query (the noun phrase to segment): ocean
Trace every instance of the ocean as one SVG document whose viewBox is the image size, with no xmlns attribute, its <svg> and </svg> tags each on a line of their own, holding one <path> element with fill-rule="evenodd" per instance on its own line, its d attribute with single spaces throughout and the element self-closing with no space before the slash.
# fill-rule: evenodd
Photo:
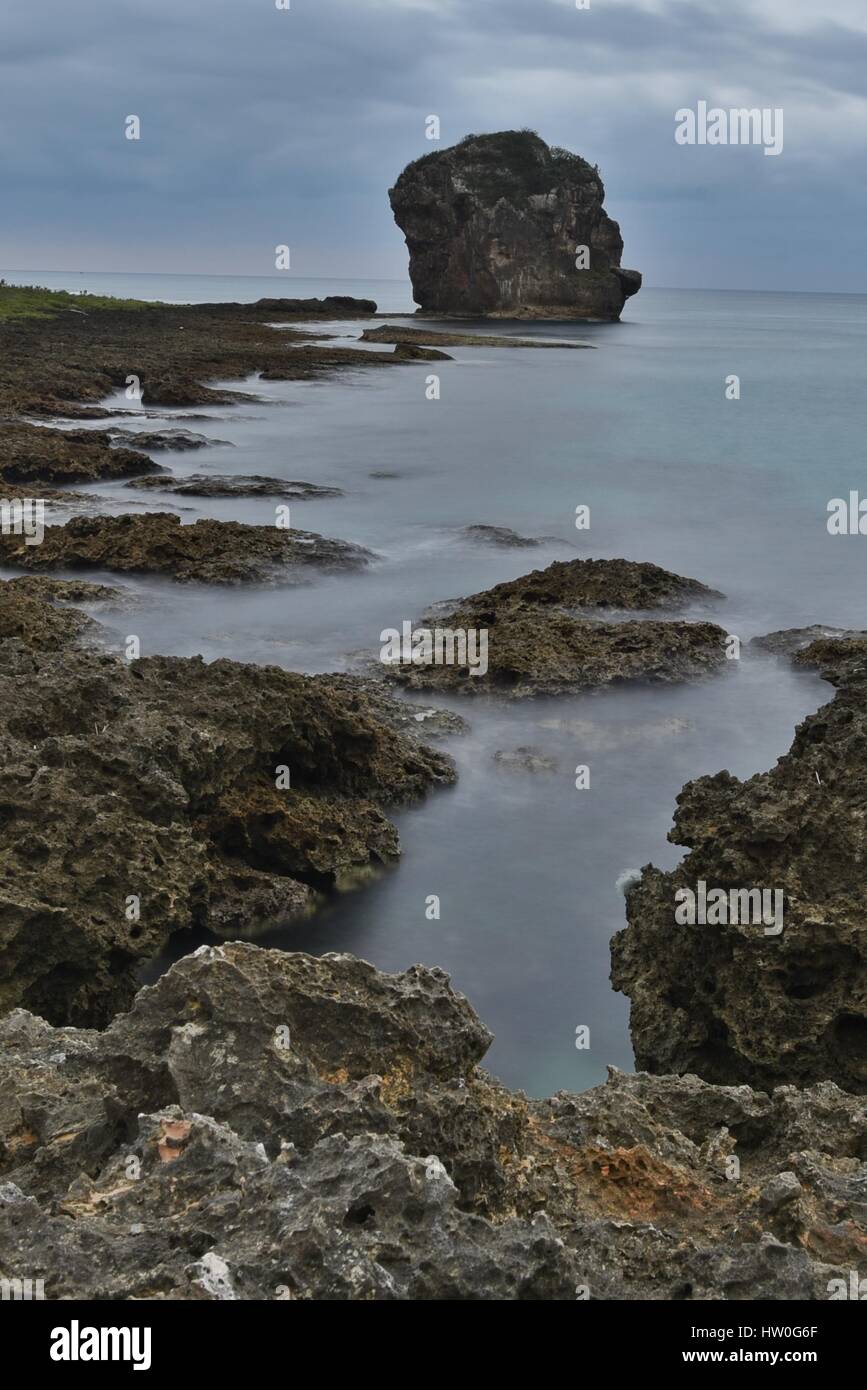
<svg viewBox="0 0 867 1390">
<path fill-rule="evenodd" d="M 108 617 L 117 644 L 135 630 L 144 652 L 226 656 L 307 671 L 347 670 L 379 653 L 381 630 L 421 616 L 436 601 L 470 593 L 558 560 L 590 555 L 652 561 L 724 591 L 726 598 L 710 616 L 742 641 L 741 658 L 710 682 L 522 702 L 427 699 L 462 713 L 471 727 L 445 742 L 460 771 L 457 786 L 392 814 L 401 834 L 403 859 L 354 891 L 336 894 L 314 918 L 258 938 L 261 943 L 314 952 L 351 951 L 390 971 L 419 961 L 444 967 L 497 1037 L 485 1063 L 509 1085 L 536 1094 L 581 1089 L 604 1079 L 607 1064 L 631 1068 L 627 1003 L 608 984 L 610 936 L 625 923 L 618 875 L 649 862 L 671 868 L 684 852 L 666 841 L 677 794 L 687 779 L 725 769 L 742 778 L 768 768 L 788 748 L 796 723 L 832 695 L 821 679 L 749 648 L 751 636 L 809 622 L 863 628 L 866 537 L 828 535 L 827 502 L 867 486 L 864 463 L 867 297 L 642 289 L 617 324 L 461 324 L 467 329 L 588 342 L 596 351 L 449 349 L 456 361 L 369 372 L 351 371 L 317 382 L 232 382 L 258 398 L 235 407 L 195 408 L 209 420 L 181 423 L 235 446 L 159 458 L 179 472 L 264 473 L 342 487 L 346 496 L 292 504 L 292 525 L 367 545 L 378 557 L 368 573 L 324 578 L 304 587 L 210 591 L 146 579 L 125 580 L 138 594 L 135 608 Z M 268 277 L 0 273 L 11 281 L 184 303 L 337 294 L 371 298 L 395 316 L 413 311 L 408 282 L 303 280 L 291 275 Z M 127 510 L 165 506 L 191 521 L 203 515 L 254 522 L 274 521 L 266 499 L 164 501 L 102 482 L 92 489 Z M 501 549 L 462 536 L 462 528 L 479 522 L 546 539 L 535 549 Z M 552 770 L 522 773 L 495 761 L 494 754 L 526 746 L 550 759 Z M 321 332 L 354 342 L 362 323 L 321 324 Z M 428 400 L 425 381 L 432 370 L 440 377 L 440 399 Z M 575 509 L 590 506 L 590 530 L 575 530 Z M 428 920 L 425 901 L 435 893 L 441 900 L 440 920 Z M 590 789 L 575 788 L 577 765 L 591 767 Z M 590 1049 L 576 1048 L 576 1028 L 589 1027 Z M 726 381 L 740 380 L 740 399 L 727 399 Z M 144 417 L 128 427 L 160 428 Z"/>
<path fill-rule="evenodd" d="M 94 273 L 81 271 L 49 272 L 23 269 L 7 270 L 0 269 L 0 276 L 10 284 L 37 285 L 45 288 L 178 304 L 199 303 L 254 302 L 261 298 L 321 298 L 331 295 L 343 295 L 376 300 L 385 311 L 414 312 L 410 280 L 313 279 L 301 277 L 289 272 L 266 276 L 244 276 L 161 273 Z"/>
</svg>

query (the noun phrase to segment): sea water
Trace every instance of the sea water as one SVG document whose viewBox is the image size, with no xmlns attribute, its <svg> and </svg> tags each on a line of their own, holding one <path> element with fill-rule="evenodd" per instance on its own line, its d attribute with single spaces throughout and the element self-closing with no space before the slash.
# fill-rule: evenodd
<svg viewBox="0 0 867 1390">
<path fill-rule="evenodd" d="M 814 622 L 864 628 L 867 537 L 828 535 L 827 502 L 867 486 L 864 462 L 867 301 L 865 297 L 645 290 L 628 302 L 621 324 L 466 323 L 464 329 L 591 343 L 595 350 L 453 348 L 454 361 L 342 372 L 315 382 L 232 382 L 258 399 L 238 406 L 161 413 L 122 422 L 131 429 L 183 425 L 234 446 L 158 456 L 178 473 L 259 473 L 341 487 L 344 497 L 292 503 L 292 525 L 367 545 L 378 557 L 366 573 L 323 577 L 302 586 L 219 589 L 124 577 L 138 597 L 133 610 L 105 615 L 119 649 L 129 631 L 141 636 L 142 651 L 226 656 L 307 671 L 349 670 L 378 656 L 380 631 L 420 617 L 433 602 L 468 594 L 560 559 L 590 555 L 651 561 L 720 589 L 727 598 L 707 616 L 741 639 L 741 657 L 707 682 L 666 687 L 630 687 L 557 699 L 416 698 L 460 712 L 470 727 L 443 744 L 457 761 L 459 782 L 391 815 L 400 829 L 403 858 L 354 891 L 335 895 L 314 918 L 257 937 L 260 943 L 316 952 L 351 951 L 390 971 L 419 961 L 445 968 L 496 1036 L 486 1064 L 508 1084 L 539 1094 L 596 1084 L 609 1064 L 631 1067 L 627 1001 L 609 987 L 609 941 L 625 920 L 617 876 L 648 862 L 672 868 L 684 851 L 667 841 L 676 796 L 685 780 L 725 768 L 743 778 L 770 767 L 789 746 L 795 724 L 833 694 L 820 677 L 749 649 L 751 636 Z M 405 283 L 214 277 L 64 276 L 62 287 L 183 302 L 340 293 L 376 299 L 382 311 L 407 314 L 413 305 Z M 90 489 L 126 510 L 172 508 L 188 522 L 203 516 L 273 524 L 275 499 L 179 499 L 103 483 Z M 544 541 L 533 549 L 500 549 L 463 536 L 464 526 L 501 525 Z M 527 745 L 551 765 L 529 773 L 494 759 Z M 313 331 L 354 343 L 364 322 L 314 325 Z M 577 506 L 590 507 L 590 529 L 575 530 Z M 590 789 L 575 788 L 578 765 L 590 767 Z M 441 899 L 438 920 L 426 912 L 431 894 Z M 589 1028 L 590 1049 L 575 1046 L 581 1028 Z M 439 399 L 430 399 L 429 375 L 439 376 Z"/>
</svg>

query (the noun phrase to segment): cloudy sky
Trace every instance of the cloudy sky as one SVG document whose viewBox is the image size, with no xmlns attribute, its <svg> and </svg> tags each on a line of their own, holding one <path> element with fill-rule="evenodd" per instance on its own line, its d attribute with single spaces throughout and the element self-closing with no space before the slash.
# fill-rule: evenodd
<svg viewBox="0 0 867 1390">
<path fill-rule="evenodd" d="M 275 244 L 291 245 L 293 272 L 311 276 L 396 277 L 405 274 L 405 250 L 388 208 L 387 189 L 406 162 L 437 147 L 425 140 L 425 117 L 439 115 L 444 146 L 468 133 L 527 126 L 599 164 L 607 188 L 607 210 L 622 222 L 625 260 L 655 285 L 867 292 L 864 227 L 867 223 L 867 3 L 863 0 L 593 0 L 581 11 L 573 0 L 292 0 L 288 11 L 264 0 L 42 0 L 6 8 L 0 46 L 0 267 L 32 269 L 273 273 Z M 784 108 L 785 146 L 777 159 L 754 147 L 692 147 L 676 145 L 674 112 L 703 100 L 712 105 Z M 141 140 L 126 140 L 123 122 L 133 113 L 141 120 Z"/>
</svg>

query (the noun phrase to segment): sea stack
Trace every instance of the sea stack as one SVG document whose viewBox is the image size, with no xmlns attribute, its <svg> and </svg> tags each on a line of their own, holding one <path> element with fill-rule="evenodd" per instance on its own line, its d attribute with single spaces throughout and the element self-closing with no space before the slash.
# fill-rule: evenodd
<svg viewBox="0 0 867 1390">
<path fill-rule="evenodd" d="M 425 155 L 406 167 L 389 193 L 392 210 L 409 248 L 409 271 L 419 312 L 441 316 L 618 320 L 626 299 L 641 287 L 641 273 L 620 268 L 623 245 L 619 225 L 603 211 L 604 189 L 597 167 L 567 150 L 549 146 L 532 131 L 509 131 L 486 135 L 469 135 L 453 147 Z"/>
</svg>

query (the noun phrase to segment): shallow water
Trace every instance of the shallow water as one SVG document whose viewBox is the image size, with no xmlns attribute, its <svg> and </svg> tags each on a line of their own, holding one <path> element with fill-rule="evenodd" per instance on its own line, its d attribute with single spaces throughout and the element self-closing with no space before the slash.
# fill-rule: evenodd
<svg viewBox="0 0 867 1390">
<path fill-rule="evenodd" d="M 213 422 L 176 421 L 236 446 L 158 458 L 179 472 L 255 472 L 343 487 L 345 497 L 292 504 L 292 525 L 366 544 L 379 556 L 367 574 L 328 577 L 302 587 L 219 591 L 129 579 L 140 600 L 129 613 L 105 615 L 118 641 L 134 630 L 144 650 L 266 661 L 301 670 L 350 669 L 353 652 L 376 658 L 381 630 L 418 617 L 433 601 L 469 593 L 561 558 L 584 554 L 650 560 L 721 589 L 729 596 L 710 616 L 743 639 L 771 629 L 817 622 L 865 628 L 865 537 L 829 537 L 826 526 L 827 500 L 867 484 L 862 456 L 867 299 L 852 297 L 645 291 L 629 304 L 622 325 L 476 325 L 481 330 L 592 341 L 597 351 L 450 349 L 457 361 L 346 373 L 318 383 L 246 383 L 261 402 L 203 410 Z M 767 768 L 788 748 L 795 723 L 832 694 L 819 678 L 748 650 L 717 679 L 691 686 L 627 689 L 572 698 L 507 704 L 480 699 L 440 701 L 467 717 L 471 730 L 445 744 L 458 761 L 459 784 L 395 815 L 405 851 L 401 862 L 358 891 L 336 896 L 316 918 L 260 939 L 310 951 L 350 950 L 389 970 L 420 960 L 446 968 L 496 1035 L 487 1064 L 507 1082 L 537 1094 L 596 1083 L 608 1063 L 631 1066 L 626 1001 L 609 989 L 608 942 L 624 921 L 617 874 L 650 861 L 671 867 L 683 852 L 666 842 L 676 795 L 688 778 L 726 768 L 742 777 Z M 182 500 L 101 484 L 92 489 L 126 507 L 171 507 L 189 521 L 201 515 L 273 522 L 273 504 L 263 500 Z M 507 550 L 462 538 L 460 528 L 481 521 L 552 539 L 535 549 Z M 496 765 L 493 753 L 530 744 L 556 761 L 557 771 L 526 773 Z M 741 376 L 741 400 L 726 401 L 723 381 L 730 372 Z M 591 790 L 575 790 L 575 765 L 591 766 Z M 590 532 L 573 528 L 578 504 L 591 506 Z M 425 381 L 432 371 L 441 379 L 441 400 L 426 400 Z M 441 897 L 441 919 L 428 922 L 424 902 L 431 893 Z M 590 1025 L 591 1050 L 575 1050 L 575 1028 Z M 363 326 L 326 324 L 321 331 L 354 337 Z M 368 294 L 360 283 L 330 286 L 334 293 Z M 128 427 L 159 428 L 160 421 L 144 417 Z"/>
</svg>

